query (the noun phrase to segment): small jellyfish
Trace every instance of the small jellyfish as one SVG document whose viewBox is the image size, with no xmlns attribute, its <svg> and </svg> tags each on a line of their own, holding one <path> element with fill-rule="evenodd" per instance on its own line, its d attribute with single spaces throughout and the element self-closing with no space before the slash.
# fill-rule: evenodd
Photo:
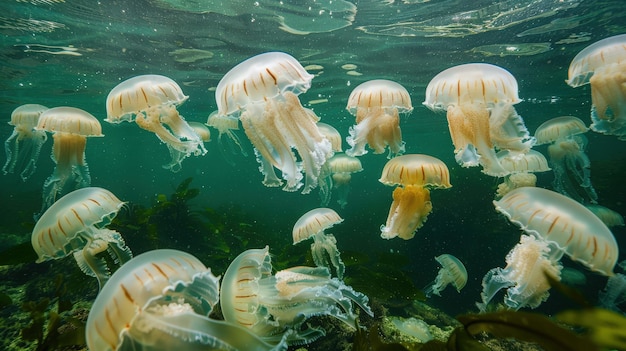
<svg viewBox="0 0 626 351">
<path fill-rule="evenodd" d="M 503 214 L 513 223 L 519 226 L 526 232 L 548 242 L 556 245 L 557 249 L 552 252 L 554 260 L 559 260 L 564 253 L 573 260 L 581 263 L 589 269 L 602 275 L 611 276 L 619 255 L 617 243 L 614 236 L 605 224 L 587 208 L 569 197 L 550 190 L 534 187 L 523 187 L 514 190 L 505 195 L 502 199 L 494 202 L 496 210 Z"/>
<path fill-rule="evenodd" d="M 36 104 L 26 104 L 18 107 L 12 112 L 11 117 L 10 125 L 14 126 L 13 132 L 5 142 L 5 149 L 7 160 L 2 169 L 4 174 L 13 173 L 16 169 L 21 170 L 20 175 L 21 179 L 25 181 L 34 173 L 41 148 L 47 139 L 45 131 L 35 129 L 41 114 L 49 108 Z"/>
<path fill-rule="evenodd" d="M 34 227 L 31 239 L 32 245 L 38 256 L 37 263 L 55 259 L 60 259 L 72 254 L 78 265 L 85 274 L 96 277 L 101 289 L 110 276 L 106 261 L 96 256 L 106 250 L 116 263 L 122 264 L 131 259 L 132 254 L 119 233 L 106 227 L 125 204 L 109 191 L 105 189 L 94 187 L 86 187 L 74 191 L 61 198 L 45 211 Z"/>
<path fill-rule="evenodd" d="M 591 163 L 585 151 L 588 140 L 583 135 L 588 129 L 581 119 L 571 116 L 563 116 L 551 119 L 543 123 L 536 129 L 535 136 L 538 145 L 549 144 L 548 151 L 551 166 L 554 172 L 553 189 L 582 203 L 597 203 L 597 194 L 591 182 Z"/>
<path fill-rule="evenodd" d="M 350 94 L 346 109 L 352 114 L 356 116 L 356 125 L 349 128 L 349 135 L 346 139 L 351 148 L 345 151 L 348 156 L 360 156 L 367 153 L 366 145 L 373 149 L 375 154 L 381 154 L 389 147 L 388 159 L 404 153 L 405 148 L 399 123 L 399 114 L 409 114 L 413 109 L 408 91 L 401 85 L 393 81 L 379 79 L 365 82 L 356 87 Z"/>
<path fill-rule="evenodd" d="M 326 234 L 325 231 L 335 225 L 344 221 L 335 211 L 329 208 L 318 208 L 310 211 L 301 216 L 295 224 L 292 231 L 293 241 L 294 245 L 308 239 L 312 238 L 311 251 L 314 262 L 318 267 L 325 267 L 330 270 L 331 264 L 335 269 L 336 274 L 339 279 L 342 279 L 345 271 L 345 265 L 341 259 L 340 253 L 337 247 L 337 241 L 333 234 Z"/>
<path fill-rule="evenodd" d="M 283 186 L 284 191 L 297 191 L 301 186 L 303 195 L 308 193 L 317 186 L 322 166 L 333 153 L 330 142 L 322 135 L 316 123 L 319 119 L 312 110 L 304 108 L 298 99 L 298 95 L 308 90 L 313 76 L 308 73 L 294 57 L 282 52 L 268 52 L 250 58 L 240 63 L 229 71 L 218 83 L 216 94 L 219 115 L 232 117 L 240 120 L 247 136 L 254 146 L 260 169 L 264 176 L 263 184 L 270 187 Z M 274 167 L 282 172 L 283 181 L 276 175 Z M 297 152 L 298 158 L 292 149 Z"/>
<path fill-rule="evenodd" d="M 444 290 L 448 285 L 452 284 L 458 292 L 466 285 L 468 277 L 467 271 L 463 263 L 455 256 L 448 254 L 443 254 L 434 258 L 441 265 L 441 269 L 438 272 L 437 276 L 434 281 L 429 284 L 424 288 L 424 292 L 427 297 L 429 297 L 433 294 L 440 296 L 440 292 Z"/>
<path fill-rule="evenodd" d="M 210 142 L 211 138 L 210 139 L 211 136 L 209 128 L 204 124 L 199 122 L 191 121 L 187 123 L 189 124 L 189 126 L 193 129 L 200 139 L 205 143 Z"/>
<path fill-rule="evenodd" d="M 495 149 L 506 150 L 522 153 L 528 152 L 535 140 L 530 136 L 521 117 L 517 114 L 513 106 L 519 102 L 517 82 L 511 73 L 498 66 L 482 63 L 473 63 L 455 66 L 445 70 L 436 75 L 427 86 L 424 105 L 433 111 L 445 111 L 457 161 L 462 167 L 482 166 L 484 173 L 493 176 L 503 176 L 508 173 L 498 162 Z"/>
<path fill-rule="evenodd" d="M 353 173 L 360 172 L 363 170 L 361 162 L 357 157 L 349 156 L 344 153 L 337 153 L 327 163 L 331 176 L 333 189 L 337 192 L 337 203 L 341 206 L 342 210 L 347 205 L 348 201 L 347 201 L 350 190 L 350 185 Z"/>
<path fill-rule="evenodd" d="M 44 181 L 42 199 L 42 209 L 38 217 L 59 198 L 73 190 L 90 186 L 91 178 L 88 165 L 85 159 L 85 150 L 87 137 L 99 137 L 103 136 L 100 123 L 94 116 L 83 110 L 72 107 L 56 107 L 45 111 L 40 115 L 36 130 L 45 131 L 53 133 L 53 142 L 52 159 L 56 162 L 56 166 L 52 174 Z"/>
<path fill-rule="evenodd" d="M 544 156 L 539 152 L 534 150 L 530 150 L 526 153 L 513 153 L 507 150 L 502 150 L 496 154 L 498 160 L 501 165 L 508 173 L 504 178 L 504 182 L 498 185 L 497 194 L 497 198 L 500 198 L 512 190 L 524 186 L 535 186 L 537 178 L 534 174 L 536 172 L 544 172 L 549 171 L 548 162 Z"/>
<path fill-rule="evenodd" d="M 417 229 L 421 228 L 431 211 L 432 207 L 429 188 L 451 188 L 448 167 L 440 160 L 432 156 L 417 154 L 409 154 L 396 157 L 388 161 L 384 167 L 379 181 L 386 185 L 398 185 L 393 193 L 393 201 L 387 219 L 386 224 L 381 226 L 381 238 L 390 239 L 397 236 L 406 240 L 413 238 Z"/>
<path fill-rule="evenodd" d="M 240 139 L 236 132 L 239 128 L 239 120 L 233 116 L 221 115 L 215 111 L 207 119 L 207 125 L 218 130 L 218 147 L 222 155 L 227 162 L 233 166 L 236 165 L 232 159 L 232 155 L 240 154 L 247 157 L 247 152 L 244 148 Z"/>
<path fill-rule="evenodd" d="M 626 34 L 622 34 L 600 40 L 588 46 L 576 55 L 569 66 L 567 84 L 575 88 L 590 83 L 592 104 L 591 113 L 591 129 L 600 133 L 617 136 L 619 140 L 626 140 L 626 110 L 624 106 L 626 102 L 626 91 L 623 87 L 626 83 Z"/>
<path fill-rule="evenodd" d="M 141 128 L 155 133 L 159 139 L 167 145 L 172 160 L 163 167 L 177 173 L 181 169 L 183 160 L 190 155 L 198 156 L 206 154 L 202 139 L 177 111 L 177 107 L 186 101 L 188 97 L 184 95 L 179 85 L 168 77 L 157 75 L 141 75 L 126 80 L 114 87 L 108 94 L 106 103 L 107 115 L 106 121 L 110 123 L 120 123 L 124 121 L 135 122 Z"/>
<path fill-rule="evenodd" d="M 504 300 L 505 305 L 516 310 L 523 307 L 536 308 L 549 297 L 550 284 L 545 275 L 549 275 L 554 279 L 560 282 L 560 274 L 563 267 L 557 260 L 553 258 L 551 253 L 554 249 L 550 243 L 529 235 L 521 235 L 520 242 L 507 254 L 506 259 L 507 264 L 505 268 L 496 267 L 487 272 L 482 281 L 483 290 L 481 294 L 482 302 L 476 303 L 479 310 L 484 312 L 490 302 L 500 290 L 506 289 Z"/>
<path fill-rule="evenodd" d="M 207 317 L 219 299 L 219 279 L 195 257 L 182 251 L 167 249 L 160 249 L 146 252 L 132 259 L 114 273 L 97 297 L 89 313 L 86 325 L 86 340 L 88 348 L 92 351 L 124 351 L 139 350 L 148 351 L 171 350 L 205 351 L 214 350 L 234 350 L 284 351 L 288 348 L 284 341 L 276 344 L 269 344 L 242 327 L 219 320 L 211 319 Z"/>
<path fill-rule="evenodd" d="M 327 160 L 322 166 L 318 180 L 318 184 L 320 199 L 320 206 L 324 207 L 329 205 L 331 197 L 331 189 L 333 185 L 332 173 L 329 167 L 329 164 L 332 158 Z M 330 141 L 333 152 L 337 153 L 342 151 L 342 141 L 340 133 L 332 126 L 326 123 L 318 122 L 317 125 L 321 134 Z M 333 158 L 337 155 L 336 153 Z"/>
</svg>

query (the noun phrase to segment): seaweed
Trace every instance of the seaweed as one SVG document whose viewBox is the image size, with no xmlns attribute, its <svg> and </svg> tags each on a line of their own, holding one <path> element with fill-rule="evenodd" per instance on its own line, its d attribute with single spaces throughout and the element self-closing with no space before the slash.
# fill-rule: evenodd
<svg viewBox="0 0 626 351">
<path fill-rule="evenodd" d="M 613 311 L 600 308 L 587 308 L 580 310 L 567 310 L 559 313 L 554 317 L 560 321 L 567 324 L 579 327 L 583 327 L 585 331 L 584 335 L 603 348 L 618 350 L 626 350 L 626 317 Z"/>
</svg>

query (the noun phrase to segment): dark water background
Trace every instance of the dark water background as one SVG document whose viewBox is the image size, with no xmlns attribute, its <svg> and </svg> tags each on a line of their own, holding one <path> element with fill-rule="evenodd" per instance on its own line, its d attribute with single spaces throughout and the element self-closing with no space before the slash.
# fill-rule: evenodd
<svg viewBox="0 0 626 351">
<path fill-rule="evenodd" d="M 571 59 L 582 49 L 596 40 L 626 32 L 625 2 L 621 1 L 474 1 L 452 0 L 420 2 L 355 1 L 356 13 L 335 8 L 331 17 L 326 2 L 298 1 L 282 6 L 273 1 L 227 2 L 224 8 L 209 2 L 187 2 L 186 7 L 171 1 L 23 1 L 5 0 L 0 3 L 0 139 L 8 138 L 13 128 L 6 123 L 13 109 L 28 102 L 53 107 L 66 105 L 84 109 L 100 119 L 105 137 L 88 139 L 86 154 L 92 177 L 92 185 L 107 188 L 124 201 L 150 206 L 158 194 L 169 194 L 187 177 L 194 177 L 191 186 L 201 190 L 192 204 L 199 207 L 235 206 L 245 213 L 250 223 L 264 229 L 269 247 L 290 245 L 292 224 L 305 212 L 320 205 L 317 189 L 307 196 L 264 187 L 250 143 L 239 133 L 250 156 L 233 155 L 233 167 L 219 153 L 215 130 L 206 156 L 185 159 L 181 172 L 173 173 L 160 167 L 169 160 L 168 151 L 155 136 L 127 122 L 116 126 L 104 122 L 106 94 L 121 81 L 140 74 L 162 74 L 176 80 L 190 99 L 178 109 L 187 120 L 203 122 L 216 107 L 212 89 L 229 69 L 246 58 L 267 51 L 286 51 L 305 65 L 315 64 L 325 66 L 301 101 L 345 136 L 354 119 L 344 108 L 351 90 L 364 81 L 383 78 L 397 81 L 409 90 L 415 110 L 400 120 L 407 153 L 425 153 L 439 158 L 450 167 L 453 189 L 432 191 L 433 213 L 411 241 L 380 239 L 379 226 L 385 222 L 391 201 L 392 188 L 378 182 L 386 155 L 367 154 L 361 158 L 365 171 L 354 175 L 347 208 L 339 209 L 333 197 L 331 204 L 346 221 L 332 229 L 341 251 L 359 251 L 373 256 L 394 251 L 409 259 L 396 267 L 408 273 L 416 286 L 423 287 L 435 277 L 438 267 L 433 257 L 443 253 L 455 254 L 466 266 L 471 279 L 460 295 L 450 288 L 430 302 L 453 314 L 473 309 L 480 296 L 480 281 L 489 268 L 505 265 L 504 257 L 519 239 L 519 230 L 495 212 L 492 202 L 499 180 L 480 173 L 478 168 L 464 169 L 455 164 L 446 119 L 422 106 L 426 85 L 434 75 L 451 66 L 472 62 L 488 62 L 508 69 L 518 80 L 522 102 L 515 107 L 532 133 L 544 120 L 563 115 L 574 115 L 589 123 L 590 95 L 588 86 L 575 89 L 564 84 Z M 16 174 L 0 176 L 0 233 L 29 239 L 33 213 L 39 210 L 42 183 L 53 170 L 50 139 L 43 149 L 35 176 L 23 183 Z M 626 143 L 589 131 L 588 154 L 592 163 L 592 181 L 598 191 L 599 203 L 625 215 Z M 81 56 L 33 52 L 40 45 L 63 47 L 73 46 Z M 178 49 L 205 49 L 210 57 L 182 63 Z M 587 293 L 594 294 L 605 285 L 605 279 L 588 273 Z M 281 16 L 295 28 L 310 34 L 294 34 L 279 28 Z M 551 174 L 541 174 L 537 185 L 550 188 Z M 343 64 L 355 64 L 361 76 L 347 75 Z M 550 45 L 546 52 L 530 53 L 530 44 Z M 624 243 L 625 228 L 613 229 L 619 243 Z M 193 246 L 195 238 L 181 234 L 180 240 Z M 308 105 L 309 100 L 328 99 L 327 103 Z M 581 265 L 564 263 L 584 271 Z"/>
</svg>

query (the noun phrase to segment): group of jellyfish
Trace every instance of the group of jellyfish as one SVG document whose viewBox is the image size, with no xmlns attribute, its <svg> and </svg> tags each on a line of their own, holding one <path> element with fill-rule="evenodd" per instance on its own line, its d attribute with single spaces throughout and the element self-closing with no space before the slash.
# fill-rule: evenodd
<svg viewBox="0 0 626 351">
<path fill-rule="evenodd" d="M 387 219 L 380 229 L 382 239 L 412 239 L 432 211 L 430 190 L 451 188 L 448 166 L 437 158 L 422 154 L 406 154 L 400 127 L 400 115 L 413 111 L 408 91 L 396 82 L 378 79 L 357 85 L 348 98 L 347 110 L 356 117 L 346 140 L 351 147 L 342 153 L 340 133 L 299 102 L 298 95 L 309 90 L 313 78 L 294 57 L 282 52 L 268 52 L 239 63 L 222 78 L 216 89 L 217 111 L 210 115 L 206 125 L 185 120 L 176 108 L 187 99 L 178 84 L 163 75 L 141 75 L 122 82 L 107 95 L 107 123 L 134 121 L 140 128 L 154 132 L 167 147 L 172 160 L 163 167 L 178 172 L 185 157 L 206 155 L 204 144 L 211 137 L 207 126 L 217 128 L 232 151 L 245 152 L 236 131 L 241 125 L 254 150 L 266 186 L 282 186 L 283 190 L 307 193 L 319 187 L 322 207 L 306 212 L 293 227 L 293 244 L 312 239 L 311 252 L 316 267 L 295 267 L 272 273 L 269 248 L 246 250 L 232 262 L 221 280 L 192 255 L 174 250 L 154 250 L 133 258 L 120 233 L 105 228 L 125 204 L 108 190 L 90 186 L 90 176 L 84 153 L 87 137 L 103 135 L 99 121 L 86 111 L 71 107 L 20 106 L 13 112 L 10 123 L 16 128 L 5 144 L 7 161 L 2 170 L 6 173 L 20 172 L 23 181 L 33 174 L 46 133 L 52 133 L 55 170 L 43 185 L 42 206 L 31 240 L 40 262 L 72 255 L 83 272 L 98 279 L 100 290 L 87 322 L 87 339 L 90 350 L 158 350 L 165 345 L 194 350 L 227 348 L 240 349 L 247 344 L 262 350 L 284 350 L 289 345 L 309 342 L 324 335 L 323 330 L 304 323 L 312 315 L 330 315 L 353 327 L 357 316 L 353 303 L 371 316 L 367 297 L 344 284 L 345 267 L 334 235 L 325 232 L 343 219 L 328 207 L 332 187 L 344 188 L 339 204 L 344 207 L 351 174 L 363 170 L 358 158 L 371 150 L 377 155 L 389 151 L 379 182 L 395 187 Z M 620 216 L 597 204 L 598 197 L 590 181 L 590 162 L 585 152 L 587 126 L 577 117 L 565 116 L 547 120 L 531 136 L 513 105 L 519 102 L 516 78 L 503 68 L 484 62 L 454 66 L 436 75 L 427 86 L 424 106 L 446 113 L 456 161 L 463 167 L 480 166 L 485 174 L 503 179 L 494 201 L 495 208 L 524 231 L 519 243 L 506 256 L 506 267 L 491 269 L 483 278 L 482 301 L 477 304 L 482 312 L 500 290 L 506 290 L 504 304 L 513 309 L 534 308 L 547 299 L 550 285 L 545 275 L 560 279 L 563 254 L 595 272 L 611 277 L 605 295 L 626 284 L 614 270 L 618 257 L 618 246 L 608 226 L 624 224 Z M 574 87 L 589 83 L 592 91 L 591 130 L 626 140 L 626 112 L 621 108 L 626 95 L 626 34 L 598 41 L 580 52 L 570 65 L 568 84 Z M 441 268 L 436 278 L 423 289 L 429 297 L 452 285 L 460 292 L 469 278 L 462 262 L 450 254 L 435 257 Z M 553 190 L 535 187 L 536 173 L 553 169 Z M 106 250 L 121 267 L 111 276 L 106 260 L 97 256 Z M 218 302 L 225 320 L 210 318 L 210 313 Z M 550 161 L 532 147 L 546 143 Z"/>
</svg>

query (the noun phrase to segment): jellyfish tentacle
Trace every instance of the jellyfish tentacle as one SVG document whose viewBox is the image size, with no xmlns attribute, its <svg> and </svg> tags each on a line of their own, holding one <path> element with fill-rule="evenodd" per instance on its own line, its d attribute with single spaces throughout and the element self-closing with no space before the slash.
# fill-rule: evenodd
<svg viewBox="0 0 626 351">
<path fill-rule="evenodd" d="M 319 267 L 325 267 L 330 269 L 331 264 L 334 268 L 338 279 L 342 280 L 345 272 L 345 265 L 342 260 L 340 252 L 337 248 L 337 241 L 333 234 L 326 234 L 321 230 L 314 235 L 313 242 L 311 245 L 311 252 L 315 265 Z"/>
<path fill-rule="evenodd" d="M 102 288 L 106 283 L 110 277 L 110 272 L 104 259 L 96 257 L 99 254 L 107 250 L 108 244 L 106 240 L 97 237 L 92 239 L 88 239 L 87 243 L 82 250 L 73 252 L 73 255 L 81 271 L 87 275 L 96 277 L 99 285 L 99 289 L 102 290 Z"/>
<path fill-rule="evenodd" d="M 9 173 L 13 173 L 15 167 L 17 162 L 17 156 L 19 153 L 19 146 L 18 131 L 14 129 L 14 130 L 7 140 L 5 142 L 5 151 L 7 159 L 2 169 L 2 170 L 5 175 Z"/>
</svg>

